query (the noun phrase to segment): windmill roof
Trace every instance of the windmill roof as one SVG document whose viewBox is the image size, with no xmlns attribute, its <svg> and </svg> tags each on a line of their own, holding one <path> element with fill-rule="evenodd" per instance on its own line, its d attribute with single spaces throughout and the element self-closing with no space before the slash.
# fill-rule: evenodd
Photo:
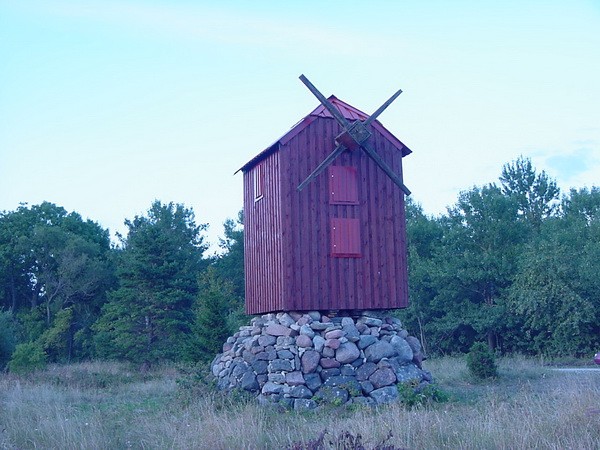
<svg viewBox="0 0 600 450">
<path fill-rule="evenodd" d="M 236 173 L 240 171 L 244 172 L 249 170 L 269 155 L 278 150 L 279 146 L 284 145 L 296 136 L 309 125 L 318 118 L 333 118 L 332 114 L 322 105 L 319 106 L 293 126 L 289 131 L 268 147 L 254 157 L 240 168 Z M 350 122 L 357 120 L 365 121 L 369 116 L 367 114 L 331 95 L 328 99 L 340 112 Z M 394 146 L 401 150 L 403 157 L 413 152 L 382 125 L 378 120 L 374 120 L 370 125 L 388 139 Z"/>
</svg>

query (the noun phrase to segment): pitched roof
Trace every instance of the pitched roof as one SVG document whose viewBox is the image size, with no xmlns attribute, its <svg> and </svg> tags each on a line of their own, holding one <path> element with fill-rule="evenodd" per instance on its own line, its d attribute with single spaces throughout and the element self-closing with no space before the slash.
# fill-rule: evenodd
<svg viewBox="0 0 600 450">
<path fill-rule="evenodd" d="M 293 126 L 289 131 L 276 141 L 245 164 L 234 173 L 241 171 L 245 172 L 249 170 L 269 155 L 278 150 L 279 146 L 284 145 L 296 136 L 316 119 L 320 117 L 327 118 L 333 118 L 332 114 L 322 105 L 319 106 Z M 364 121 L 370 116 L 332 95 L 328 99 L 341 113 L 347 120 L 352 121 L 359 120 Z M 390 141 L 397 148 L 402 151 L 402 156 L 408 156 L 412 151 L 390 132 L 376 119 L 370 125 L 374 128 Z"/>
</svg>

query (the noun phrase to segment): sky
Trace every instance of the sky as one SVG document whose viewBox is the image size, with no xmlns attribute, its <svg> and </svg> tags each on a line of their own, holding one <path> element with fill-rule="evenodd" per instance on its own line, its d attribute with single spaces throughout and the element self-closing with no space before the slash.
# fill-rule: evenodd
<svg viewBox="0 0 600 450">
<path fill-rule="evenodd" d="M 0 0 L 0 211 L 14 211 L 22 202 L 33 206 L 47 200 L 99 223 L 113 233 L 126 231 L 123 221 L 145 213 L 153 201 L 182 203 L 194 210 L 197 222 L 210 224 L 207 239 L 216 245 L 225 219 L 234 218 L 242 207 L 242 175 L 233 173 L 252 157 L 270 145 L 319 104 L 298 78 L 303 73 L 327 96 L 331 94 L 370 114 L 399 88 L 403 93 L 378 119 L 414 152 L 403 160 L 404 181 L 427 214 L 439 215 L 456 202 L 460 192 L 498 180 L 503 165 L 521 156 L 531 159 L 536 169 L 555 178 L 562 190 L 600 185 L 600 0 L 542 1 L 322 1 L 134 1 L 88 0 L 72 1 Z"/>
</svg>

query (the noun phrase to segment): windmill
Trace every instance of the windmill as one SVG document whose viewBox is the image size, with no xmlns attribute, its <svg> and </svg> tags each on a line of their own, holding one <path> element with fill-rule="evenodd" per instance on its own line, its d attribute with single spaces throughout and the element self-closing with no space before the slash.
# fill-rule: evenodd
<svg viewBox="0 0 600 450">
<path fill-rule="evenodd" d="M 357 311 L 402 308 L 408 306 L 408 282 L 406 240 L 405 195 L 411 194 L 402 181 L 402 159 L 413 152 L 376 119 L 401 94 L 399 90 L 370 116 L 333 95 L 326 99 L 304 75 L 299 78 L 321 103 L 273 143 L 242 166 L 244 191 L 244 247 L 246 292 L 245 301 L 247 314 L 283 311 Z"/>
<path fill-rule="evenodd" d="M 375 119 L 403 92 L 399 90 L 395 93 L 370 116 L 364 121 L 356 120 L 350 123 L 328 99 L 302 74 L 299 78 L 338 122 L 342 126 L 343 130 L 335 139 L 336 147 L 314 170 L 297 188 L 300 192 L 305 187 L 324 170 L 341 154 L 347 150 L 355 151 L 359 149 L 363 150 L 392 180 L 407 196 L 411 194 L 410 190 L 405 186 L 400 178 L 376 152 L 372 149 L 368 143 L 371 133 L 368 128 Z"/>
</svg>

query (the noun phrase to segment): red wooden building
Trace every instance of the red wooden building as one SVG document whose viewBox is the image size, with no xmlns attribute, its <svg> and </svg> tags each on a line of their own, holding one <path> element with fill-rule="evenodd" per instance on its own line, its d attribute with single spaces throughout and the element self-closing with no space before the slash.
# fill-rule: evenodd
<svg viewBox="0 0 600 450">
<path fill-rule="evenodd" d="M 299 185 L 330 154 L 344 129 L 322 104 L 305 117 L 286 134 L 243 166 L 244 204 L 246 311 L 250 314 L 283 311 L 388 309 L 406 307 L 408 300 L 404 193 L 365 151 L 344 149 L 334 161 L 300 190 Z M 374 119 L 369 125 L 370 137 L 364 141 L 402 180 L 402 158 L 412 151 Z M 369 116 L 331 95 L 328 100 L 349 123 L 366 120 Z"/>
</svg>

